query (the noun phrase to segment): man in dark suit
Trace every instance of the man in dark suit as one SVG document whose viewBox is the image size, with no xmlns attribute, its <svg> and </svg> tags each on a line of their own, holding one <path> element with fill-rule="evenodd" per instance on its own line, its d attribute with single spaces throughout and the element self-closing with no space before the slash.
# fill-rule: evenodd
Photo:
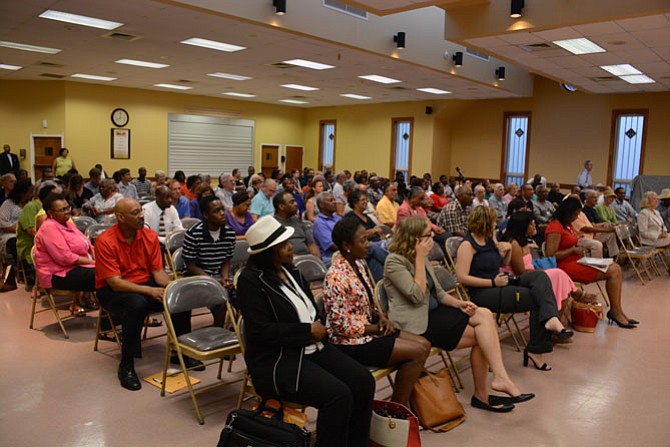
<svg viewBox="0 0 670 447">
<path fill-rule="evenodd" d="M 17 178 L 20 167 L 19 159 L 16 154 L 11 153 L 11 148 L 9 144 L 5 144 L 3 147 L 4 152 L 0 156 L 0 175 L 8 173 L 13 173 Z"/>
</svg>

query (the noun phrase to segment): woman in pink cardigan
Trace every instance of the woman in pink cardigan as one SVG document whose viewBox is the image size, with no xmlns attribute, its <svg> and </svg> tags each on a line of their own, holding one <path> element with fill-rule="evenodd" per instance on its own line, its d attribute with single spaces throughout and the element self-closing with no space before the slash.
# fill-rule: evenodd
<svg viewBox="0 0 670 447">
<path fill-rule="evenodd" d="M 70 220 L 71 207 L 62 194 L 52 193 L 44 201 L 43 206 L 48 216 L 46 220 L 40 227 L 35 238 L 35 248 L 34 257 L 39 283 L 42 287 L 76 291 L 95 291 L 95 264 L 93 247 L 91 243 L 77 228 Z M 85 315 L 85 310 L 76 304 L 70 310 L 74 315 L 81 316 Z"/>
</svg>

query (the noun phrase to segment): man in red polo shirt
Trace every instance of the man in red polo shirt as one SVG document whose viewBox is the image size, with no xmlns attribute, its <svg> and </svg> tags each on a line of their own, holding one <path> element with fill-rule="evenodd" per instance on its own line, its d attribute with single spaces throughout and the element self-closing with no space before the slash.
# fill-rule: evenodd
<svg viewBox="0 0 670 447">
<path fill-rule="evenodd" d="M 141 332 L 145 318 L 149 313 L 162 311 L 164 289 L 171 280 L 164 270 L 157 234 L 144 226 L 144 213 L 138 201 L 125 197 L 117 202 L 115 208 L 117 224 L 99 236 L 95 244 L 96 256 L 96 285 L 97 295 L 102 306 L 121 321 L 123 334 L 120 365 L 118 371 L 118 377 L 122 387 L 133 391 L 141 389 L 141 384 L 134 369 L 134 357 L 141 358 Z M 190 312 L 172 315 L 175 330 L 178 335 L 190 332 Z M 193 359 L 184 359 L 187 367 L 199 367 L 201 363 Z"/>
</svg>

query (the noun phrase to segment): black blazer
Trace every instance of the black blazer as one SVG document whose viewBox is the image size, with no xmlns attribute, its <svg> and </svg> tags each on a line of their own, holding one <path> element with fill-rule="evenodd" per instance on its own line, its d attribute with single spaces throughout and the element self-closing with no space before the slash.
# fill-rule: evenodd
<svg viewBox="0 0 670 447">
<path fill-rule="evenodd" d="M 17 155 L 12 153 L 9 154 L 12 160 L 12 164 L 10 168 L 10 163 L 8 158 L 5 153 L 0 153 L 0 175 L 3 175 L 7 173 L 12 173 L 18 177 L 18 172 L 20 168 L 19 160 Z"/>
<path fill-rule="evenodd" d="M 245 361 L 257 392 L 264 397 L 280 397 L 288 393 L 298 393 L 300 369 L 305 346 L 315 343 L 311 336 L 311 324 L 301 323 L 294 307 L 287 296 L 280 289 L 280 280 L 262 271 L 248 267 L 243 270 L 238 280 L 237 291 L 238 303 L 244 319 L 246 344 Z M 289 271 L 316 308 L 309 286 L 303 279 L 296 268 Z"/>
</svg>

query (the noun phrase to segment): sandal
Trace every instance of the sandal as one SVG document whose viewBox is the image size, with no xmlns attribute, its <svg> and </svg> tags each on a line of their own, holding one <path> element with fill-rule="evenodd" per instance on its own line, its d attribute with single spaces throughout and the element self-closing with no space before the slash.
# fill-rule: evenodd
<svg viewBox="0 0 670 447">
<path fill-rule="evenodd" d="M 72 316 L 79 317 L 85 317 L 86 315 L 86 310 L 83 308 L 77 305 L 71 305 L 69 309 L 71 313 Z"/>
</svg>

